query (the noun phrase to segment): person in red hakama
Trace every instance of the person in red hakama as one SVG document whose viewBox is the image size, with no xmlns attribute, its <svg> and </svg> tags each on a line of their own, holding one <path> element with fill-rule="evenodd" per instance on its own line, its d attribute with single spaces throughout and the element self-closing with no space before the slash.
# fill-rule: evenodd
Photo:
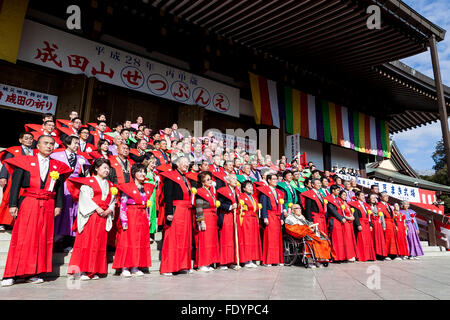
<svg viewBox="0 0 450 320">
<path fill-rule="evenodd" d="M 356 244 L 356 240 L 354 232 L 354 226 L 359 225 L 359 221 L 355 218 L 354 214 L 354 210 L 349 206 L 347 202 L 348 196 L 347 191 L 342 191 L 342 189 L 339 193 L 338 203 L 340 204 L 344 218 L 346 219 L 344 226 L 344 236 L 346 256 L 351 258 L 347 261 L 353 262 L 359 258 L 358 248 Z"/>
<path fill-rule="evenodd" d="M 191 195 L 191 186 L 185 174 L 189 166 L 188 158 L 181 157 L 176 160 L 176 170 L 168 171 L 161 173 L 164 196 L 164 228 L 162 254 L 160 269 L 160 273 L 164 275 L 171 275 L 175 272 L 190 273 L 191 269 L 192 224 L 192 213 L 193 199 Z"/>
<path fill-rule="evenodd" d="M 10 175 L 5 165 L 1 167 L 0 174 L 0 187 L 3 188 L 3 194 L 1 203 L 0 208 L 0 230 L 5 230 L 5 225 L 12 226 L 14 220 L 9 213 L 9 198 L 11 183 Z M 10 147 L 0 152 L 0 160 L 2 163 L 7 159 L 22 155 L 33 156 L 34 152 L 31 147 L 33 143 L 33 135 L 29 132 L 22 132 L 19 136 L 20 145 L 16 146 Z"/>
<path fill-rule="evenodd" d="M 212 264 L 220 262 L 219 240 L 218 233 L 218 227 L 217 222 L 218 218 L 217 213 L 217 205 L 221 205 L 216 199 L 212 186 L 212 176 L 210 172 L 205 171 L 198 174 L 197 186 L 202 186 L 197 190 L 195 204 L 196 209 L 195 218 L 196 225 L 195 228 L 195 238 L 196 250 L 194 267 L 203 272 L 214 271 Z"/>
<path fill-rule="evenodd" d="M 313 179 L 311 183 L 312 183 L 313 189 L 302 192 L 300 196 L 304 213 L 305 218 L 309 221 L 314 223 L 318 223 L 318 227 L 327 237 L 328 235 L 327 224 L 325 216 L 326 210 L 326 204 L 324 203 L 324 199 L 320 192 L 321 187 L 321 183 L 319 179 Z"/>
<path fill-rule="evenodd" d="M 253 268 L 258 267 L 254 262 L 262 260 L 262 251 L 259 227 L 259 204 L 253 195 L 253 184 L 248 180 L 241 184 L 241 192 L 239 196 L 239 200 L 240 204 L 239 209 L 241 209 L 239 229 L 239 252 L 241 260 L 245 263 L 244 267 Z"/>
<path fill-rule="evenodd" d="M 112 227 L 116 197 L 118 191 L 111 182 L 107 180 L 110 168 L 110 163 L 108 159 L 99 158 L 94 161 L 90 169 L 92 176 L 84 178 L 72 178 L 68 180 L 67 187 L 71 194 L 74 200 L 79 202 L 76 223 L 74 223 L 74 228 L 76 232 L 76 236 L 72 254 L 69 264 L 68 274 L 72 275 L 81 273 L 81 280 L 99 279 L 99 274 L 107 274 L 107 233 Z"/>
<path fill-rule="evenodd" d="M 149 220 L 147 213 L 147 208 L 152 206 L 150 199 L 155 185 L 145 183 L 147 171 L 146 167 L 142 164 L 135 164 L 131 169 L 132 182 L 124 184 L 119 184 L 118 187 L 122 193 L 120 209 L 120 222 L 116 249 L 112 269 L 122 269 L 122 276 L 129 277 L 133 275 L 140 276 L 145 274 L 138 268 L 147 268 L 151 266 Z"/>
<path fill-rule="evenodd" d="M 283 208 L 285 194 L 280 190 L 276 189 L 278 178 L 276 174 L 268 174 L 267 177 L 268 186 L 260 187 L 257 188 L 260 193 L 259 199 L 262 206 L 261 212 L 261 216 L 263 219 L 264 226 L 263 247 L 263 254 L 262 261 L 264 266 L 268 267 L 274 264 L 283 266 L 283 251 L 282 230 L 282 226 L 284 223 L 284 213 L 287 212 Z"/>
<path fill-rule="evenodd" d="M 347 220 L 345 218 L 343 214 L 342 209 L 338 200 L 338 196 L 341 189 L 336 185 L 331 185 L 330 190 L 331 194 L 325 198 L 325 202 L 327 207 L 328 220 L 329 224 L 329 232 L 332 245 L 332 255 L 334 261 L 350 261 L 356 257 L 347 254 L 346 246 L 344 226 Z"/>
<path fill-rule="evenodd" d="M 218 220 L 219 233 L 220 253 L 220 261 L 221 269 L 235 268 L 237 263 L 235 233 L 235 213 L 237 209 L 239 201 L 239 191 L 237 188 L 237 178 L 235 174 L 229 174 L 225 179 L 228 185 L 217 190 L 217 196 L 220 203 L 218 210 L 219 215 Z"/>
<path fill-rule="evenodd" d="M 355 194 L 356 200 L 348 203 L 354 210 L 354 213 L 356 225 L 355 231 L 356 237 L 356 242 L 358 250 L 358 261 L 371 261 L 376 260 L 376 257 L 374 249 L 372 234 L 372 223 L 370 220 L 370 207 L 365 201 L 365 194 L 358 190 Z"/>
<path fill-rule="evenodd" d="M 407 237 L 406 216 L 402 213 L 400 211 L 400 207 L 398 203 L 395 203 L 393 212 L 394 214 L 394 218 L 396 222 L 397 229 L 396 236 L 397 236 L 398 252 L 401 259 L 407 259 L 409 256 L 409 252 L 407 242 Z"/>
<path fill-rule="evenodd" d="M 382 260 L 386 258 L 387 254 L 387 250 L 384 231 L 386 227 L 384 216 L 382 212 L 378 212 L 378 206 L 377 208 L 378 198 L 377 194 L 370 194 L 369 199 L 369 204 L 370 208 L 369 213 L 373 228 L 372 233 L 373 240 L 375 253 L 378 257 L 378 258 Z"/>
<path fill-rule="evenodd" d="M 13 285 L 15 277 L 31 277 L 27 280 L 33 283 L 42 283 L 43 279 L 38 276 L 43 273 L 48 273 L 52 271 L 52 259 L 54 224 L 54 217 L 60 213 L 64 200 L 64 189 L 63 185 L 65 176 L 71 173 L 71 169 L 62 162 L 49 158 L 55 146 L 55 140 L 49 136 L 42 136 L 37 141 L 38 154 L 34 156 L 19 156 L 5 160 L 8 170 L 12 175 L 9 202 L 9 211 L 15 222 L 10 243 L 3 279 L 2 286 Z M 25 192 L 20 196 L 21 188 Z"/>
<path fill-rule="evenodd" d="M 390 260 L 395 257 L 396 260 L 402 260 L 398 257 L 399 253 L 398 251 L 397 234 L 397 230 L 396 221 L 394 220 L 394 216 L 392 208 L 388 203 L 389 197 L 387 193 L 383 192 L 380 195 L 381 201 L 377 204 L 377 208 L 379 213 L 383 213 L 385 221 L 386 226 L 385 231 L 385 237 L 387 253 L 388 257 L 387 256 L 386 260 Z"/>
</svg>

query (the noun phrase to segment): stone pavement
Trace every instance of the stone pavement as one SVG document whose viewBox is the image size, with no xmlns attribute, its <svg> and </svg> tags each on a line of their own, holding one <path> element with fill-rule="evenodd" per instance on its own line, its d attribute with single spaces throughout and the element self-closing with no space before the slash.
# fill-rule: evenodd
<svg viewBox="0 0 450 320">
<path fill-rule="evenodd" d="M 232 270 L 218 270 L 211 273 L 196 273 L 166 277 L 154 272 L 143 277 L 125 279 L 118 276 L 111 276 L 95 281 L 80 282 L 80 289 L 68 289 L 66 276 L 37 285 L 22 283 L 9 287 L 0 288 L 0 299 L 68 299 L 72 300 L 83 299 L 121 299 L 160 299 L 164 300 L 177 299 L 189 299 L 196 300 L 219 299 L 265 300 L 272 299 L 364 299 L 450 299 L 450 257 L 424 257 L 420 260 L 332 264 L 328 268 L 318 269 L 306 269 L 300 266 L 280 267 Z M 376 267 L 379 267 L 379 288 L 372 290 L 367 287 L 377 286 Z"/>
</svg>

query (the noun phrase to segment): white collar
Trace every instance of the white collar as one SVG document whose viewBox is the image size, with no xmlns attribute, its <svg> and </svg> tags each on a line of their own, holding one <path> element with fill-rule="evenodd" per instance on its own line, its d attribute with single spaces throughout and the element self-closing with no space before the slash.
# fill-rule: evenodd
<svg viewBox="0 0 450 320">
<path fill-rule="evenodd" d="M 43 157 L 39 152 L 38 154 L 38 159 L 40 163 L 43 161 L 49 161 L 49 157 Z"/>
</svg>

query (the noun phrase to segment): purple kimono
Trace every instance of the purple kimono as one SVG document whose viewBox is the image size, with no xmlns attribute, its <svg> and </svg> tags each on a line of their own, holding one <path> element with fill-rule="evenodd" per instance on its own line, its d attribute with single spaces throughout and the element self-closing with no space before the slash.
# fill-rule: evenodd
<svg viewBox="0 0 450 320">
<path fill-rule="evenodd" d="M 407 243 L 410 256 L 422 256 L 424 255 L 423 251 L 418 234 L 417 235 L 418 225 L 416 219 L 416 212 L 410 209 L 406 210 L 400 210 L 400 213 L 404 214 L 406 218 L 406 227 L 408 228 L 407 235 Z"/>
<path fill-rule="evenodd" d="M 78 204 L 76 201 L 74 204 L 72 197 L 68 191 L 66 183 L 64 183 L 64 207 L 59 215 L 55 217 L 54 226 L 54 234 L 64 236 L 74 236 L 77 234 L 72 231 L 72 227 L 77 215 Z M 76 155 L 76 164 L 74 170 L 68 178 L 76 178 L 85 176 L 89 168 L 90 164 L 84 157 L 80 155 Z M 66 151 L 60 151 L 62 152 L 57 152 L 50 155 L 51 158 L 57 160 L 62 161 L 70 167 L 70 165 Z"/>
</svg>

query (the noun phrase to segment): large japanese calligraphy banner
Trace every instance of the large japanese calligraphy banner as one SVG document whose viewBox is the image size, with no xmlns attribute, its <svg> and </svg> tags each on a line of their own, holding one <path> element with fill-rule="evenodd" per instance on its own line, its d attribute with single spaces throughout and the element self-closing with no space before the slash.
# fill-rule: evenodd
<svg viewBox="0 0 450 320">
<path fill-rule="evenodd" d="M 50 113 L 55 114 L 57 102 L 58 97 L 44 93 L 29 90 L 6 85 L 0 83 L 0 105 L 6 106 L 18 109 L 35 112 L 44 113 Z"/>
<path fill-rule="evenodd" d="M 239 118 L 239 89 L 197 76 L 181 70 L 107 46 L 27 20 L 25 20 L 19 52 L 18 59 L 39 65 L 74 74 L 84 74 L 90 77 L 94 76 L 99 80 L 104 82 L 190 105 L 197 105 L 206 109 Z"/>
<path fill-rule="evenodd" d="M 416 203 L 421 203 L 421 199 L 420 195 L 419 188 L 411 187 L 403 185 L 395 184 L 382 181 L 378 181 L 365 178 L 358 177 L 356 179 L 357 183 L 369 189 L 373 185 L 377 185 L 380 192 L 386 192 L 390 196 L 394 197 L 398 199 Z M 342 179 L 346 180 L 350 180 L 353 176 L 338 174 Z"/>
</svg>

